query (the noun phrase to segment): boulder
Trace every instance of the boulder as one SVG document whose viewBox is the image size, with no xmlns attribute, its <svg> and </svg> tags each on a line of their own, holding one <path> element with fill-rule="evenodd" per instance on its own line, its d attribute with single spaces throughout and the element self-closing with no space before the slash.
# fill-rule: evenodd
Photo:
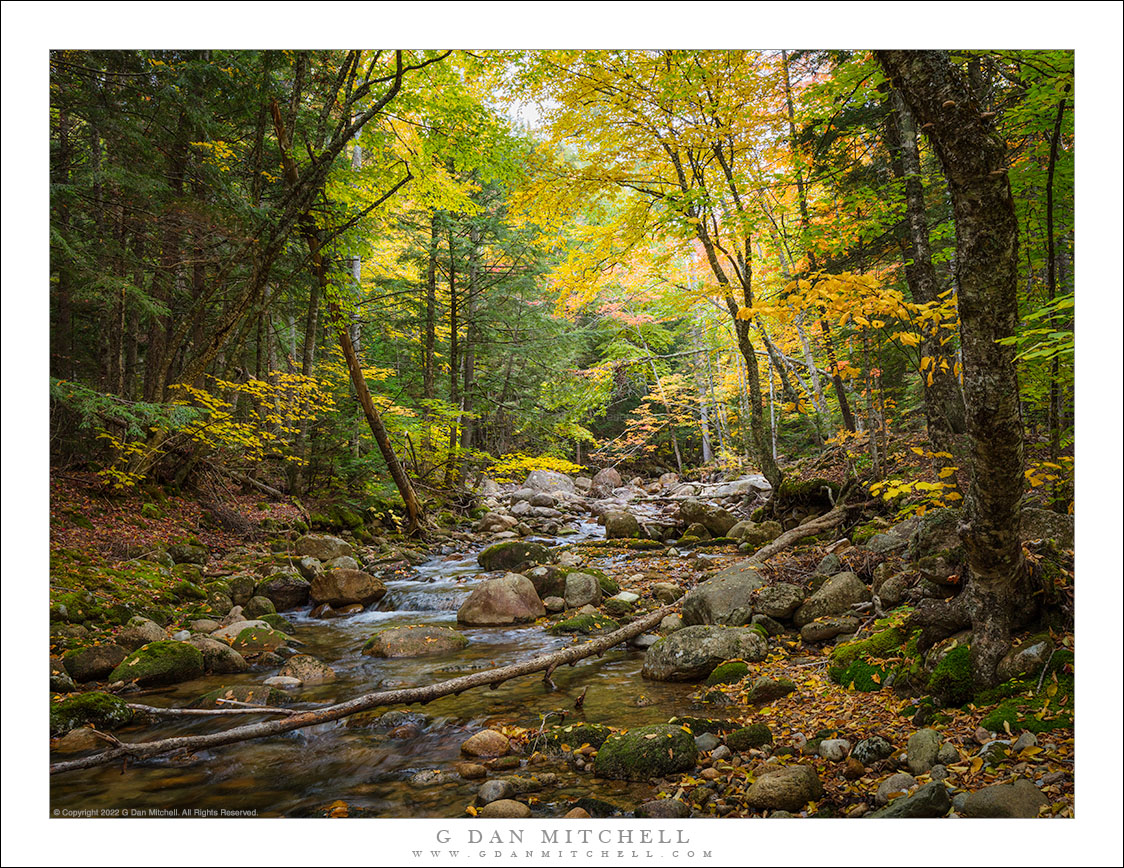
<svg viewBox="0 0 1124 868">
<path fill-rule="evenodd" d="M 352 545 L 337 537 L 324 534 L 307 534 L 298 539 L 295 546 L 295 553 L 301 557 L 311 557 L 323 562 L 331 561 L 335 558 L 353 555 Z"/>
<path fill-rule="evenodd" d="M 115 638 L 116 644 L 130 651 L 150 642 L 157 641 L 168 638 L 167 633 L 164 629 L 153 621 L 140 616 L 131 618 L 125 628 Z"/>
<path fill-rule="evenodd" d="M 667 605 L 672 603 L 684 596 L 684 591 L 679 585 L 668 582 L 657 582 L 651 586 L 651 590 L 658 602 L 663 605 Z"/>
<path fill-rule="evenodd" d="M 594 771 L 598 776 L 621 780 L 646 781 L 650 778 L 688 771 L 696 766 L 698 750 L 691 734 L 682 727 L 668 724 L 658 724 L 640 727 L 612 735 L 601 745 L 594 762 Z"/>
<path fill-rule="evenodd" d="M 892 755 L 894 751 L 892 744 L 880 736 L 872 736 L 858 742 L 854 747 L 850 756 L 865 766 L 869 766 Z"/>
<path fill-rule="evenodd" d="M 823 794 L 822 784 L 814 769 L 806 765 L 794 765 L 779 768 L 758 777 L 746 791 L 745 797 L 748 804 L 758 810 L 781 810 L 793 812 L 802 810 L 808 802 L 818 800 Z"/>
<path fill-rule="evenodd" d="M 516 573 L 509 573 L 501 578 L 488 580 L 476 587 L 457 612 L 458 623 L 473 626 L 503 626 L 519 623 L 527 623 L 545 615 L 545 609 L 532 583 L 525 577 Z"/>
<path fill-rule="evenodd" d="M 567 608 L 578 608 L 585 605 L 599 606 L 601 602 L 602 594 L 600 584 L 596 576 L 581 572 L 571 572 L 565 576 L 564 596 Z"/>
<path fill-rule="evenodd" d="M 252 596 L 245 605 L 242 612 L 243 616 L 249 620 L 257 619 L 264 615 L 271 614 L 276 614 L 276 608 L 273 602 L 267 597 L 259 596 Z"/>
<path fill-rule="evenodd" d="M 488 758 L 504 756 L 511 751 L 511 744 L 507 737 L 494 730 L 484 730 L 475 734 L 461 744 L 461 752 L 467 756 Z"/>
<path fill-rule="evenodd" d="M 887 818 L 918 819 L 943 817 L 952 808 L 946 785 L 940 781 L 933 781 L 922 786 L 910 795 L 893 799 L 887 806 L 867 815 L 866 818 Z"/>
<path fill-rule="evenodd" d="M 236 606 L 245 606 L 254 593 L 257 582 L 253 575 L 246 573 L 241 573 L 227 577 L 226 583 L 230 589 L 232 604 Z"/>
<path fill-rule="evenodd" d="M 1074 544 L 1074 516 L 1037 508 L 1023 508 L 1020 518 L 1020 536 L 1023 540 L 1044 539 L 1054 539 L 1062 548 L 1072 548 Z"/>
<path fill-rule="evenodd" d="M 752 682 L 747 700 L 752 704 L 763 705 L 772 702 L 794 692 L 797 685 L 790 679 L 786 677 L 775 678 L 767 676 L 760 676 Z"/>
<path fill-rule="evenodd" d="M 123 699 L 101 692 L 90 692 L 86 693 L 73 694 L 60 701 L 51 700 L 49 715 L 50 731 L 52 735 L 59 735 L 89 724 L 100 730 L 112 730 L 125 725 L 132 720 L 133 714 Z"/>
<path fill-rule="evenodd" d="M 275 630 L 268 625 L 264 627 L 247 626 L 245 625 L 265 622 L 247 622 L 241 625 L 242 629 L 230 644 L 232 648 L 245 656 L 253 656 L 272 653 L 290 641 L 290 637 L 285 634 Z"/>
<path fill-rule="evenodd" d="M 299 574 L 288 572 L 280 572 L 269 576 L 257 585 L 254 594 L 266 597 L 272 601 L 277 611 L 281 611 L 299 608 L 307 604 L 309 597 L 310 583 Z"/>
<path fill-rule="evenodd" d="M 550 560 L 550 549 L 543 545 L 536 543 L 513 540 L 497 543 L 481 551 L 477 558 L 478 562 L 483 570 L 488 572 L 504 569 L 513 569 L 521 565 L 529 563 L 538 564 L 545 563 Z"/>
<path fill-rule="evenodd" d="M 248 664 L 241 654 L 225 643 L 209 636 L 197 636 L 191 638 L 187 641 L 202 653 L 205 672 L 216 674 L 234 674 L 248 670 Z"/>
<path fill-rule="evenodd" d="M 941 737 L 934 729 L 922 729 L 912 734 L 909 738 L 907 744 L 907 766 L 912 774 L 917 775 L 926 772 L 937 762 L 937 758 L 941 745 Z"/>
<path fill-rule="evenodd" d="M 364 645 L 362 651 L 363 655 L 385 658 L 403 658 L 427 656 L 451 653 L 462 649 L 469 644 L 468 638 L 462 633 L 451 628 L 432 625 L 413 625 L 386 629 L 373 634 Z"/>
<path fill-rule="evenodd" d="M 131 681 L 143 686 L 158 685 L 178 683 L 202 676 L 205 670 L 203 653 L 196 647 L 186 642 L 162 640 L 142 646 L 127 657 L 109 674 L 110 681 Z"/>
<path fill-rule="evenodd" d="M 875 803 L 879 805 L 885 805 L 893 799 L 908 793 L 918 782 L 912 775 L 904 773 L 895 773 L 885 780 L 878 786 L 875 796 Z"/>
<path fill-rule="evenodd" d="M 764 586 L 765 580 L 757 571 L 755 562 L 743 561 L 722 570 L 687 593 L 683 603 L 683 618 L 685 624 L 692 625 L 721 624 L 738 626 L 748 623 L 751 616 L 757 591 Z"/>
<path fill-rule="evenodd" d="M 279 671 L 279 676 L 298 679 L 303 685 L 313 685 L 327 683 L 335 681 L 336 675 L 335 671 L 317 658 L 311 655 L 299 654 L 288 659 Z"/>
<path fill-rule="evenodd" d="M 659 477 L 658 482 L 659 486 L 663 489 L 673 488 L 679 484 L 679 477 L 677 473 L 673 472 L 666 472 Z"/>
<path fill-rule="evenodd" d="M 211 638 L 223 641 L 228 643 L 233 641 L 243 630 L 248 628 L 271 629 L 271 625 L 269 623 L 259 619 L 253 620 L 246 620 L 244 618 L 226 625 L 211 633 Z"/>
<path fill-rule="evenodd" d="M 597 498 L 605 498 L 611 496 L 614 490 L 622 486 L 622 480 L 618 471 L 615 468 L 609 467 L 601 470 L 593 477 L 590 492 L 591 496 Z"/>
<path fill-rule="evenodd" d="M 806 591 L 801 586 L 789 583 L 779 583 L 761 589 L 757 595 L 754 604 L 755 611 L 775 619 L 787 619 L 797 610 L 807 597 Z"/>
<path fill-rule="evenodd" d="M 767 654 L 767 644 L 759 632 L 753 629 L 695 625 L 683 628 L 659 640 L 646 651 L 642 672 L 643 677 L 661 681 L 698 681 L 704 679 L 722 662 L 735 658 L 751 661 L 761 661 Z"/>
<path fill-rule="evenodd" d="M 644 538 L 644 534 L 637 519 L 631 513 L 621 510 L 614 510 L 606 513 L 604 517 L 606 535 L 606 539 L 625 538 L 629 539 Z"/>
<path fill-rule="evenodd" d="M 274 707 L 282 705 L 289 701 L 289 697 L 280 689 L 271 685 L 259 684 L 241 684 L 232 686 L 218 688 L 198 697 L 188 705 L 193 708 L 228 708 L 232 706 L 221 700 L 228 700 L 249 705 Z"/>
<path fill-rule="evenodd" d="M 208 552 L 206 546 L 191 544 L 177 544 L 168 547 L 167 552 L 175 564 L 191 564 L 201 566 L 206 565 L 208 558 Z"/>
<path fill-rule="evenodd" d="M 860 622 L 858 618 L 848 615 L 820 618 L 803 626 L 800 631 L 801 637 L 804 642 L 824 642 L 841 635 L 853 634 L 859 628 Z"/>
<path fill-rule="evenodd" d="M 518 523 L 518 519 L 512 516 L 496 512 L 488 512 L 479 520 L 476 526 L 477 531 L 484 533 L 493 533 L 512 530 Z"/>
<path fill-rule="evenodd" d="M 115 644 L 105 644 L 69 650 L 61 658 L 67 673 L 78 683 L 103 680 L 127 657 L 127 650 Z"/>
<path fill-rule="evenodd" d="M 853 604 L 871 601 L 871 591 L 854 572 L 844 572 L 828 578 L 820 588 L 796 610 L 793 620 L 797 627 L 802 627 L 820 617 L 845 614 L 849 612 Z"/>
<path fill-rule="evenodd" d="M 335 608 L 353 604 L 365 606 L 378 601 L 386 594 L 386 587 L 381 580 L 361 570 L 342 568 L 329 570 L 317 576 L 312 580 L 309 590 L 309 596 L 314 603 L 325 603 Z"/>
<path fill-rule="evenodd" d="M 726 510 L 718 506 L 694 499 L 687 499 L 680 506 L 680 520 L 682 524 L 701 523 L 713 536 L 726 536 L 728 531 L 737 523 L 736 517 Z"/>
<path fill-rule="evenodd" d="M 525 819 L 532 815 L 530 807 L 519 801 L 508 799 L 501 799 L 485 805 L 477 815 L 482 818 L 495 819 Z"/>
<path fill-rule="evenodd" d="M 1020 779 L 1011 784 L 1001 784 L 985 787 L 969 794 L 963 805 L 962 812 L 966 817 L 983 818 L 1034 818 L 1038 816 L 1039 808 L 1049 804 L 1047 797 L 1028 779 Z"/>
<path fill-rule="evenodd" d="M 539 491 L 575 493 L 574 481 L 564 474 L 553 471 L 536 470 L 529 473 L 524 483 L 524 487 Z"/>
<path fill-rule="evenodd" d="M 727 535 L 749 545 L 753 549 L 758 549 L 772 541 L 783 532 L 783 527 L 777 521 L 769 521 L 758 523 L 751 521 L 740 521 L 731 528 Z"/>
</svg>

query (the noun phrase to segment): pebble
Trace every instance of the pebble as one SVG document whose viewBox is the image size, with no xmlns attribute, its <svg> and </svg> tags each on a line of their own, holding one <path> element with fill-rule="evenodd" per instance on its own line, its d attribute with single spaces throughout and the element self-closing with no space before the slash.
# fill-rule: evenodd
<svg viewBox="0 0 1124 868">
<path fill-rule="evenodd" d="M 716 760 L 727 759 L 732 755 L 732 751 L 725 745 L 720 745 L 711 751 L 711 757 Z"/>
<path fill-rule="evenodd" d="M 820 742 L 818 751 L 819 755 L 830 762 L 839 762 L 846 758 L 851 748 L 851 743 L 845 739 L 837 738 L 839 739 L 826 739 Z"/>
<path fill-rule="evenodd" d="M 893 798 L 907 793 L 919 782 L 911 775 L 900 772 L 891 776 L 880 784 L 875 794 L 875 803 L 879 805 L 885 805 Z"/>
</svg>

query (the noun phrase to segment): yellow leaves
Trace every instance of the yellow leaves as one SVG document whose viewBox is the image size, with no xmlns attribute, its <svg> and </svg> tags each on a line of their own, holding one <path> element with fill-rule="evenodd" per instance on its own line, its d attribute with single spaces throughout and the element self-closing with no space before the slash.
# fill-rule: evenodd
<svg viewBox="0 0 1124 868">
<path fill-rule="evenodd" d="M 920 342 L 920 338 L 915 334 L 910 332 L 900 331 L 893 334 L 892 337 L 896 340 L 907 346 L 914 347 L 919 346 Z"/>
<path fill-rule="evenodd" d="M 945 467 L 940 470 L 937 476 L 942 479 L 947 478 L 954 475 L 957 468 L 949 466 L 951 467 Z"/>
</svg>

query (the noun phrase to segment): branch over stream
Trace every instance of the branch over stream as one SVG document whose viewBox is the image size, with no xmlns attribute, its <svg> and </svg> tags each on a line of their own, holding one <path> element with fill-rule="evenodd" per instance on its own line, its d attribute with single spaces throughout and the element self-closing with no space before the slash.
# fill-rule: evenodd
<svg viewBox="0 0 1124 868">
<path fill-rule="evenodd" d="M 300 712 L 284 718 L 239 726 L 223 732 L 196 736 L 182 736 L 145 742 L 123 743 L 109 750 L 83 758 L 52 764 L 49 773 L 54 774 L 105 765 L 120 760 L 143 759 L 178 751 L 190 752 L 283 733 L 336 720 L 380 706 L 406 704 L 424 704 L 441 697 L 486 685 L 494 689 L 507 680 L 545 670 L 548 677 L 560 665 L 568 665 L 606 650 L 654 627 L 679 604 L 673 604 L 661 608 L 617 630 L 584 644 L 574 645 L 521 662 L 448 680 L 427 686 L 375 692 L 315 711 Z"/>
</svg>

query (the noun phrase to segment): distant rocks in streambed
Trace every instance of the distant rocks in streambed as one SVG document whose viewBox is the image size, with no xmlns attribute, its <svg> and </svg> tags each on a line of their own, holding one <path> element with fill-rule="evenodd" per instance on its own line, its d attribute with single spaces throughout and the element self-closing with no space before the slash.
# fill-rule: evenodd
<svg viewBox="0 0 1124 868">
<path fill-rule="evenodd" d="M 722 662 L 736 658 L 753 662 L 763 660 L 767 652 L 767 642 L 756 629 L 695 625 L 678 630 L 655 643 L 646 652 L 642 672 L 644 678 L 662 681 L 698 681 L 704 679 Z"/>
<path fill-rule="evenodd" d="M 464 649 L 469 643 L 469 638 L 462 633 L 451 628 L 432 625 L 413 625 L 386 629 L 373 634 L 364 645 L 362 651 L 363 655 L 385 658 L 406 658 L 439 655 L 451 653 Z"/>
<path fill-rule="evenodd" d="M 457 622 L 470 626 L 506 626 L 519 623 L 529 623 L 546 614 L 545 609 L 531 581 L 524 576 L 516 573 L 509 573 L 501 578 L 487 580 L 476 587 L 457 612 Z"/>
<path fill-rule="evenodd" d="M 505 569 L 509 570 L 527 564 L 546 564 L 551 558 L 551 550 L 542 544 L 515 540 L 510 540 L 494 544 L 480 552 L 477 559 L 479 564 L 484 571 L 489 572 Z"/>
<path fill-rule="evenodd" d="M 610 467 L 599 470 L 592 479 L 589 491 L 589 495 L 594 498 L 606 498 L 611 497 L 615 489 L 622 487 L 623 481 L 618 471 L 614 468 Z"/>
<path fill-rule="evenodd" d="M 335 608 L 355 604 L 366 606 L 378 601 L 386 594 L 386 587 L 381 580 L 361 570 L 346 568 L 338 568 L 326 571 L 313 578 L 309 588 L 309 596 L 313 603 L 326 604 Z"/>
<path fill-rule="evenodd" d="M 336 558 L 353 556 L 353 550 L 351 545 L 338 537 L 321 534 L 308 534 L 299 538 L 295 545 L 295 552 L 300 557 L 310 557 L 326 563 Z"/>
<path fill-rule="evenodd" d="M 191 643 L 166 640 L 148 643 L 128 655 L 109 675 L 109 680 L 132 682 L 142 686 L 152 686 L 178 683 L 202 676 L 205 670 L 203 653 Z"/>
<path fill-rule="evenodd" d="M 605 533 L 606 539 L 624 538 L 628 539 L 645 538 L 645 535 L 637 519 L 629 512 L 622 510 L 612 510 L 605 513 L 604 517 Z"/>
<path fill-rule="evenodd" d="M 643 781 L 693 769 L 697 763 L 698 750 L 692 735 L 682 727 L 668 724 L 659 724 L 640 727 L 612 735 L 601 745 L 594 762 L 594 771 L 598 776 L 621 780 Z"/>
<path fill-rule="evenodd" d="M 524 488 L 530 488 L 538 491 L 575 493 L 575 486 L 574 481 L 564 474 L 554 471 L 536 470 L 529 473 L 523 485 Z"/>
<path fill-rule="evenodd" d="M 481 533 L 498 533 L 512 530 L 520 523 L 516 517 L 497 512 L 488 512 L 479 520 L 476 526 L 476 530 Z"/>
</svg>

